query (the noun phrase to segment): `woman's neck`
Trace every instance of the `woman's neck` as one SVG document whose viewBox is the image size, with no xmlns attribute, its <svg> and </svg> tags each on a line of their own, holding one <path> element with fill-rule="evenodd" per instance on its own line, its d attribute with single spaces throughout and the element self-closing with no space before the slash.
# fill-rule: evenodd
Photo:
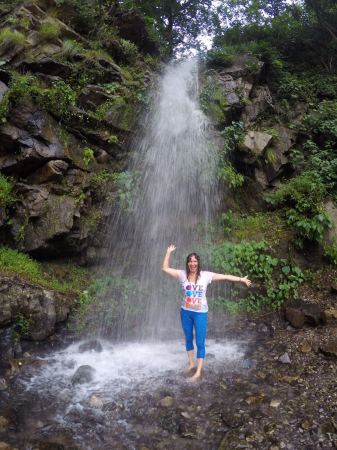
<svg viewBox="0 0 337 450">
<path fill-rule="evenodd" d="M 196 282 L 197 280 L 197 273 L 193 273 L 189 272 L 187 275 L 187 280 L 190 282 Z"/>
</svg>

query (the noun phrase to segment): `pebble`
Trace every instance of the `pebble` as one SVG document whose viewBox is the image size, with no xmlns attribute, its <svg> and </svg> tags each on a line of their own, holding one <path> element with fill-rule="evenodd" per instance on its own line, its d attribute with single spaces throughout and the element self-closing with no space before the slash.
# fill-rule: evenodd
<svg viewBox="0 0 337 450">
<path fill-rule="evenodd" d="M 291 361 L 289 356 L 287 352 L 285 352 L 285 353 L 281 355 L 278 359 L 281 363 L 286 364 L 291 364 Z"/>
<path fill-rule="evenodd" d="M 275 399 L 273 399 L 272 401 L 271 399 L 270 406 L 274 408 L 278 408 L 280 406 L 281 402 L 281 400 Z"/>
<path fill-rule="evenodd" d="M 174 402 L 174 401 L 173 397 L 169 396 L 168 396 L 164 397 L 164 398 L 160 400 L 159 404 L 164 407 L 169 407 L 173 406 Z"/>
</svg>

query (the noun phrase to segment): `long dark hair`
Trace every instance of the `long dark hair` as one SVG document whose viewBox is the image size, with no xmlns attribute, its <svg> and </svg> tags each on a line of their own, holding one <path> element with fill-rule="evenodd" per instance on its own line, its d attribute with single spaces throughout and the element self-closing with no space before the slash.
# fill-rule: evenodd
<svg viewBox="0 0 337 450">
<path fill-rule="evenodd" d="M 186 259 L 186 271 L 187 279 L 188 279 L 190 271 L 189 270 L 188 264 L 190 261 L 192 257 L 195 257 L 197 259 L 198 263 L 198 268 L 195 281 L 196 283 L 200 275 L 201 269 L 201 267 L 200 258 L 198 254 L 193 252 L 194 253 L 189 254 Z"/>
</svg>

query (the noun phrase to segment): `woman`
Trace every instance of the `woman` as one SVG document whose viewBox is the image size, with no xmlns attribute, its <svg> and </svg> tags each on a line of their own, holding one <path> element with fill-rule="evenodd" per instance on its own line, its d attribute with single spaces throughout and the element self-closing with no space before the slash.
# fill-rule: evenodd
<svg viewBox="0 0 337 450">
<path fill-rule="evenodd" d="M 193 382 L 200 378 L 205 354 L 205 341 L 207 329 L 208 308 L 206 296 L 206 290 L 208 285 L 213 281 L 219 281 L 224 280 L 244 283 L 248 288 L 252 283 L 246 276 L 242 278 L 234 276 L 209 272 L 201 270 L 200 259 L 196 253 L 192 253 L 186 257 L 186 271 L 169 268 L 170 257 L 177 247 L 170 245 L 167 249 L 163 262 L 162 270 L 172 277 L 180 281 L 184 291 L 184 297 L 181 308 L 181 320 L 182 326 L 185 336 L 186 348 L 189 364 L 186 371 L 190 372 L 195 366 L 193 336 L 193 327 L 195 331 L 197 351 L 197 369 L 195 373 L 189 380 Z"/>
</svg>

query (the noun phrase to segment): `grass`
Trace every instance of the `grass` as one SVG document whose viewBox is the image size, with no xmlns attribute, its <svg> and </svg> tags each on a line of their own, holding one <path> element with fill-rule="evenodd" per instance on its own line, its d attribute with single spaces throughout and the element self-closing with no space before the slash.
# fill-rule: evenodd
<svg viewBox="0 0 337 450">
<path fill-rule="evenodd" d="M 244 215 L 238 216 L 230 211 L 222 215 L 223 228 L 226 236 L 232 241 L 236 242 L 247 241 L 263 241 L 272 247 L 277 245 L 289 235 L 289 228 L 280 215 L 274 212 L 258 212 L 254 214 Z"/>
<path fill-rule="evenodd" d="M 25 36 L 21 33 L 17 31 L 13 31 L 9 28 L 4 28 L 4 29 L 0 31 L 0 45 L 7 44 L 23 45 L 25 42 Z"/>
<path fill-rule="evenodd" d="M 8 207 L 14 203 L 16 199 L 12 191 L 13 191 L 14 183 L 7 177 L 1 174 L 0 175 L 0 208 L 4 209 Z"/>
<path fill-rule="evenodd" d="M 0 247 L 0 272 L 9 276 L 15 275 L 21 277 L 27 281 L 41 286 L 50 289 L 63 293 L 69 293 L 78 294 L 90 284 L 90 278 L 87 270 L 72 264 L 60 264 L 56 265 L 50 264 L 42 264 L 27 255 L 17 250 L 6 247 Z"/>
<path fill-rule="evenodd" d="M 39 32 L 39 35 L 41 39 L 47 41 L 55 39 L 60 35 L 61 31 L 61 27 L 58 21 L 52 18 L 48 18 L 43 22 L 41 24 Z"/>
</svg>

